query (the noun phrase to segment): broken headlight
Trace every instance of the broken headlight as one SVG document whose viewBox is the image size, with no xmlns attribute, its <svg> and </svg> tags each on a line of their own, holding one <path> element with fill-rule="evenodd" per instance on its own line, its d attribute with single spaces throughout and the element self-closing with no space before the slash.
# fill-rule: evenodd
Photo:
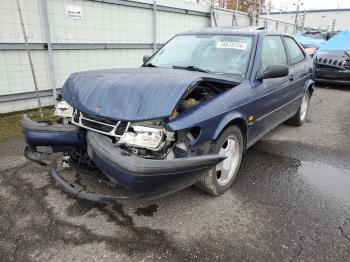
<svg viewBox="0 0 350 262">
<path fill-rule="evenodd" d="M 70 105 L 65 101 L 61 101 L 57 103 L 55 110 L 54 115 L 61 118 L 71 118 L 73 114 L 73 107 Z"/>
<path fill-rule="evenodd" d="M 161 145 L 163 141 L 163 133 L 162 129 L 142 126 L 137 126 L 135 125 L 130 128 L 128 132 L 127 132 L 119 139 L 118 143 L 121 144 L 126 144 L 126 145 L 138 147 L 145 148 L 153 150 L 157 150 Z"/>
<path fill-rule="evenodd" d="M 164 145 L 170 143 L 168 142 L 174 141 L 174 133 L 166 130 L 163 126 L 162 122 L 153 120 L 154 121 L 147 121 L 136 123 L 131 124 L 126 133 L 119 139 L 117 143 L 131 147 L 148 149 L 153 151 L 157 151 L 163 148 Z"/>
</svg>

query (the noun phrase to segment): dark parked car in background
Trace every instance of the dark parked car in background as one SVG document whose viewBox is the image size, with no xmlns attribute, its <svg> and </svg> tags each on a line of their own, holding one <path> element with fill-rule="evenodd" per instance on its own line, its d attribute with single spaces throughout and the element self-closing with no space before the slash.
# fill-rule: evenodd
<svg viewBox="0 0 350 262">
<path fill-rule="evenodd" d="M 35 122 L 26 117 L 21 120 L 29 152 L 37 152 L 41 146 L 48 146 L 54 151 L 64 151 L 74 169 L 74 163 L 88 163 L 90 169 L 95 168 L 114 181 L 144 196 L 151 196 L 169 193 L 194 184 L 203 191 L 213 195 L 222 194 L 231 186 L 237 175 L 244 152 L 268 132 L 285 121 L 293 125 L 300 126 L 305 122 L 310 98 L 313 92 L 313 62 L 302 47 L 290 36 L 261 30 L 237 30 L 229 28 L 210 28 L 177 35 L 150 57 L 145 56 L 143 67 L 134 69 L 114 69 L 72 73 L 62 88 L 62 99 L 56 107 L 57 124 L 49 125 Z M 62 179 L 51 169 L 57 180 L 70 192 L 71 185 Z"/>
<path fill-rule="evenodd" d="M 315 55 L 316 77 L 316 81 L 320 83 L 330 83 L 343 84 L 350 85 L 350 30 L 346 30 L 337 34 L 330 39 L 318 49 Z"/>
</svg>

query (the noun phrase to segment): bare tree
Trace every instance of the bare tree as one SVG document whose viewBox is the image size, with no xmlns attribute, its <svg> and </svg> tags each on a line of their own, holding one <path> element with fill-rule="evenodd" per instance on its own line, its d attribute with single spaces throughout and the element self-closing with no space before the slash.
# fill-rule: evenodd
<svg viewBox="0 0 350 262">
<path fill-rule="evenodd" d="M 222 0 L 217 0 L 213 2 L 216 5 L 223 8 L 231 9 L 235 10 L 238 6 L 238 11 L 248 12 L 250 10 L 254 10 L 262 12 L 268 11 L 268 9 L 271 9 L 271 1 L 267 4 L 266 5 L 266 0 Z"/>
</svg>

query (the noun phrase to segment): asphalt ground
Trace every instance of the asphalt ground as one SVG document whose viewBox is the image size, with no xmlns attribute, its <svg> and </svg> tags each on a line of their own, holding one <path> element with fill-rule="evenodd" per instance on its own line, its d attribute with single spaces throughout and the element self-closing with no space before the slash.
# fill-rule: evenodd
<svg viewBox="0 0 350 262">
<path fill-rule="evenodd" d="M 350 87 L 316 88 L 312 98 L 307 122 L 301 127 L 293 127 L 282 124 L 250 149 L 245 156 L 236 182 L 228 192 L 218 197 L 207 196 L 194 188 L 189 188 L 169 196 L 153 200 L 121 201 L 113 205 L 97 205 L 67 196 L 48 175 L 48 168 L 27 161 L 22 155 L 24 144 L 23 139 L 12 139 L 0 144 L 0 261 L 112 261 L 188 261 L 192 260 L 215 261 L 350 261 Z"/>
</svg>

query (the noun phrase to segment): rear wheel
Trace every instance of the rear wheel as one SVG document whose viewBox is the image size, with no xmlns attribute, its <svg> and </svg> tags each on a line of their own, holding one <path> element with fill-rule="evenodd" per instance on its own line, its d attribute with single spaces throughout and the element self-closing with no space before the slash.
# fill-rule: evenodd
<svg viewBox="0 0 350 262">
<path fill-rule="evenodd" d="M 241 130 L 236 126 L 230 126 L 225 130 L 215 142 L 212 148 L 211 153 L 218 154 L 226 156 L 226 159 L 219 163 L 217 166 L 206 173 L 196 182 L 196 187 L 203 191 L 212 195 L 219 195 L 223 193 L 230 188 L 236 177 L 239 169 L 242 158 L 243 146 L 243 138 Z"/>
<path fill-rule="evenodd" d="M 304 124 L 306 120 L 307 113 L 309 105 L 310 98 L 310 94 L 308 90 L 303 96 L 301 105 L 295 115 L 291 118 L 287 120 L 287 123 L 291 125 L 298 126 L 300 126 Z"/>
</svg>

